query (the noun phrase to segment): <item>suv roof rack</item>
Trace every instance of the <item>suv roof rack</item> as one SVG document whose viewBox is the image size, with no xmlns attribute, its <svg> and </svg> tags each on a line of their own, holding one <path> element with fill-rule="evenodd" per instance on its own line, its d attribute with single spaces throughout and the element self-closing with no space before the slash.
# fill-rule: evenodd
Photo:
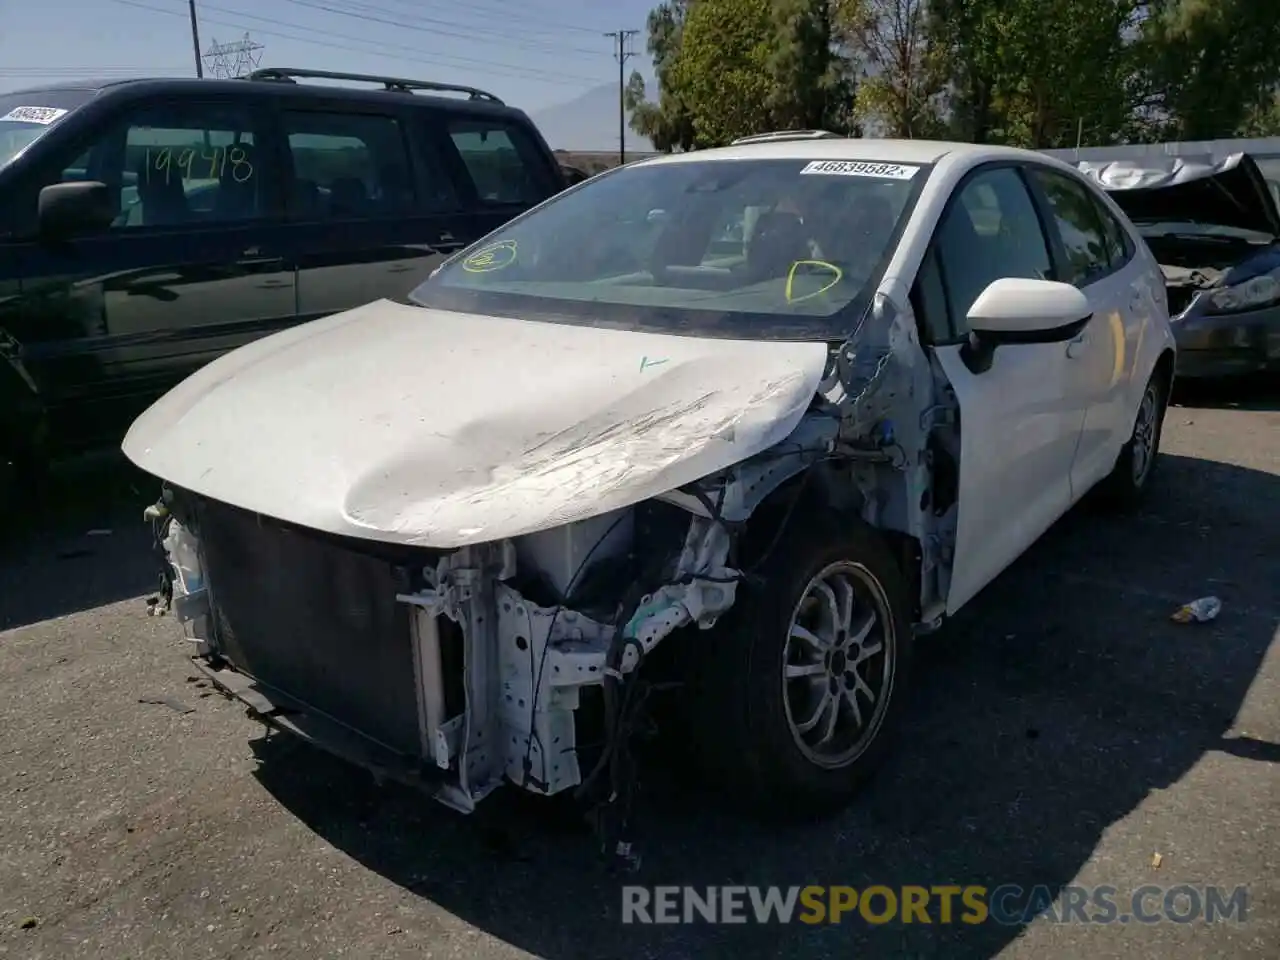
<svg viewBox="0 0 1280 960">
<path fill-rule="evenodd" d="M 503 101 L 491 93 L 474 87 L 375 75 L 317 70 L 276 67 L 254 69 L 242 78 L 247 80 L 295 83 L 297 78 L 353 81 L 381 83 L 387 91 L 410 92 L 415 90 L 466 93 L 473 100 L 484 100 L 502 105 Z"/>
<path fill-rule="evenodd" d="M 731 145 L 743 145 L 747 144 L 799 140 L 837 139 L 845 139 L 844 135 L 825 130 L 789 130 L 760 133 L 732 140 Z"/>
</svg>

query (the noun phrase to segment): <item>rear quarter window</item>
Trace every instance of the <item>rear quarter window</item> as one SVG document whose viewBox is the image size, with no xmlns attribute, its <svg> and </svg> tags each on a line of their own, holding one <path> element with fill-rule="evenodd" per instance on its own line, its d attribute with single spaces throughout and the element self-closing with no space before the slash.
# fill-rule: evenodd
<svg viewBox="0 0 1280 960">
<path fill-rule="evenodd" d="M 516 122 L 500 119 L 465 117 L 450 117 L 445 122 L 449 142 L 456 152 L 478 202 L 485 206 L 531 206 L 556 193 L 557 186 L 542 151 L 527 130 Z"/>
</svg>

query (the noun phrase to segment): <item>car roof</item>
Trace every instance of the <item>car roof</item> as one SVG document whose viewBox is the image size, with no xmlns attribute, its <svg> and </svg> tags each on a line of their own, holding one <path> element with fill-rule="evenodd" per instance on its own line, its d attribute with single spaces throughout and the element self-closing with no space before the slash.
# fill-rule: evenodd
<svg viewBox="0 0 1280 960">
<path fill-rule="evenodd" d="M 150 93 L 258 93 L 305 98 L 319 96 L 333 100 L 350 100 L 354 102 L 386 102 L 385 98 L 396 98 L 402 102 L 429 103 L 434 107 L 469 112 L 483 112 L 518 115 L 522 111 L 499 100 L 470 99 L 424 92 L 412 92 L 383 89 L 373 86 L 345 86 L 263 79 L 259 80 L 180 77 L 138 77 L 103 80 L 88 79 L 43 85 L 6 92 L 5 97 L 37 94 L 44 92 L 83 92 L 98 96 L 125 90 L 144 95 Z"/>
<path fill-rule="evenodd" d="M 971 158 L 973 162 L 1014 158 L 1044 160 L 1044 155 L 1022 149 L 990 145 L 944 141 L 867 138 L 833 138 L 827 139 L 797 138 L 740 144 L 644 159 L 640 164 L 692 162 L 709 160 L 775 159 L 850 160 L 889 163 L 932 164 L 948 156 Z"/>
</svg>

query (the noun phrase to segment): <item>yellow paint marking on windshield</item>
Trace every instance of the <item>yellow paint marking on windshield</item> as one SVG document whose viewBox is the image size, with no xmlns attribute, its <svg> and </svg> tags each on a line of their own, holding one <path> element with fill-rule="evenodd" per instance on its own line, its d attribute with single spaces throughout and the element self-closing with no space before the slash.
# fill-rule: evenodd
<svg viewBox="0 0 1280 960">
<path fill-rule="evenodd" d="M 798 260 L 793 263 L 787 275 L 785 291 L 785 296 L 788 303 L 798 303 L 824 294 L 840 282 L 843 276 L 843 271 L 837 266 L 826 261 L 816 260 Z M 816 291 L 799 296 L 793 295 L 793 288 L 796 275 L 799 268 L 808 266 L 831 272 L 832 277 L 826 284 Z"/>
<path fill-rule="evenodd" d="M 504 240 L 483 247 L 463 260 L 461 266 L 465 271 L 473 273 L 485 273 L 502 269 L 515 262 L 517 255 L 517 240 Z"/>
</svg>

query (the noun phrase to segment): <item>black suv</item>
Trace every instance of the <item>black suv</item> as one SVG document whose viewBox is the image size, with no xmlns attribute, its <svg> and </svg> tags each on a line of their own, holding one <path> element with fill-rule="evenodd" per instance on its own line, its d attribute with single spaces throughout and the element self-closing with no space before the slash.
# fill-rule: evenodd
<svg viewBox="0 0 1280 960">
<path fill-rule="evenodd" d="M 557 161 L 526 114 L 475 88 L 355 74 L 272 68 L 236 80 L 158 79 L 58 86 L 0 95 L 0 473 L 38 467 L 59 454 L 118 442 L 132 419 L 167 389 L 218 355 L 273 331 L 382 298 L 402 297 L 424 280 L 442 259 L 567 186 Z M 339 81 L 348 85 L 297 82 L 301 79 Z"/>
</svg>

